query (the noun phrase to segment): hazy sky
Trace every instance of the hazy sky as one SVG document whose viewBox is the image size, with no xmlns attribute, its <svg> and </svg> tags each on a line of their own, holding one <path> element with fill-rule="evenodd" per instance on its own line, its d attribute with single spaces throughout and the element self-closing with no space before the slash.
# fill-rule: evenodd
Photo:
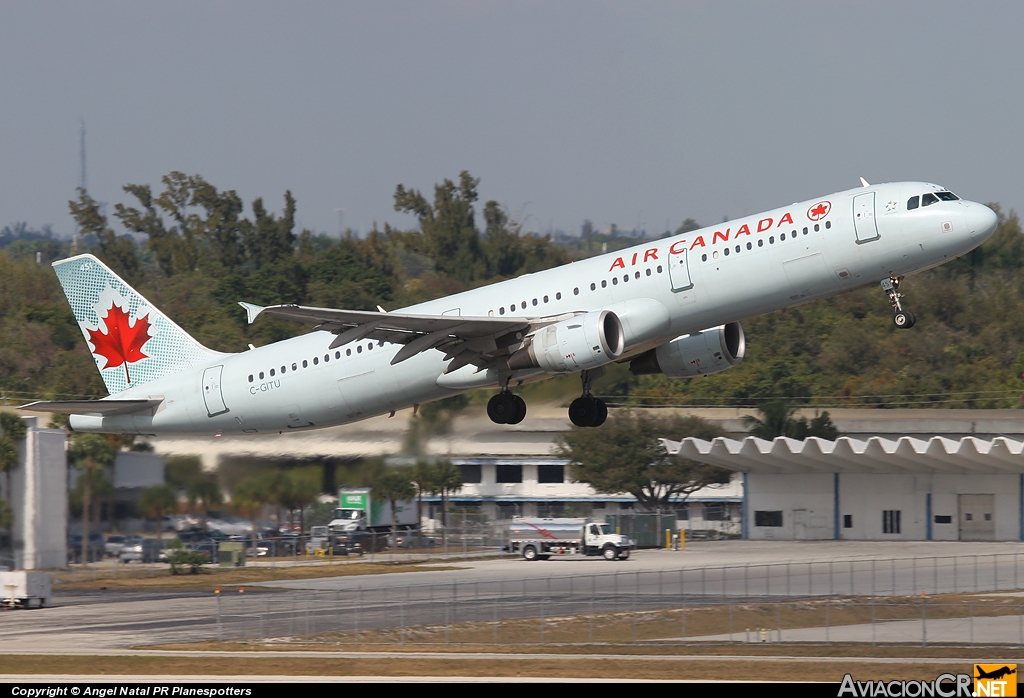
<svg viewBox="0 0 1024 698">
<path fill-rule="evenodd" d="M 334 233 L 343 207 L 345 225 L 365 230 L 375 221 L 412 227 L 412 218 L 394 212 L 392 195 L 398 182 L 432 193 L 433 184 L 467 169 L 481 180 L 481 199 L 497 199 L 535 231 L 554 227 L 577 233 L 583 220 L 660 232 L 689 216 L 707 224 L 857 185 L 859 175 L 872 182 L 919 179 L 941 183 L 967 198 L 1021 208 L 1024 165 L 1024 2 L 876 2 L 355 2 L 5 2 L 0 14 L 0 226 L 18 220 L 68 233 L 73 227 L 66 206 L 79 182 L 79 122 L 87 126 L 89 191 L 102 202 L 123 201 L 125 183 L 151 183 L 173 169 L 200 174 L 220 189 L 236 189 L 248 205 L 256 195 L 278 210 L 286 188 L 297 196 L 300 225 Z"/>
</svg>

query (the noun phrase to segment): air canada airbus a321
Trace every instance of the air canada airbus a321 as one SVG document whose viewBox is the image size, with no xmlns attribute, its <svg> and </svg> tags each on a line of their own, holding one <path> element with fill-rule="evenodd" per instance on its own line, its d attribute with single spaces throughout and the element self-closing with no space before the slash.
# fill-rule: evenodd
<svg viewBox="0 0 1024 698">
<path fill-rule="evenodd" d="M 497 388 L 486 409 L 495 423 L 516 424 L 526 417 L 526 403 L 510 389 L 557 374 L 580 372 L 583 394 L 569 406 L 570 421 L 581 427 L 601 425 L 608 414 L 603 402 L 591 394 L 593 382 L 610 362 L 628 362 L 634 374 L 662 373 L 674 377 L 708 375 L 738 364 L 746 351 L 741 319 L 835 295 L 867 284 L 879 284 L 892 307 L 896 328 L 912 328 L 916 318 L 902 303 L 901 283 L 906 275 L 934 267 L 971 251 L 994 233 L 998 217 L 985 205 L 963 200 L 942 187 L 915 181 L 863 187 L 803 202 L 390 312 L 373 312 L 285 305 L 262 307 L 242 302 L 251 324 L 264 314 L 314 326 L 308 334 L 230 355 L 205 348 L 92 255 L 78 255 L 52 264 L 111 396 L 98 400 L 31 403 L 22 409 L 68 413 L 70 428 L 79 432 L 249 434 L 318 428 L 348 423 L 441 399 L 467 390 Z"/>
</svg>

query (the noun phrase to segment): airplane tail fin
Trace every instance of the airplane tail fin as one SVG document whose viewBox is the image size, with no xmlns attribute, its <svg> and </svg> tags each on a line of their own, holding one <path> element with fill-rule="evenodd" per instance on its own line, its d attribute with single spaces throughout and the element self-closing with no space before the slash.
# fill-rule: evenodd
<svg viewBox="0 0 1024 698">
<path fill-rule="evenodd" d="M 93 255 L 84 254 L 54 262 L 53 267 L 93 356 L 108 391 L 112 395 L 186 369 L 203 365 L 222 355 L 203 346 L 161 312 Z"/>
</svg>

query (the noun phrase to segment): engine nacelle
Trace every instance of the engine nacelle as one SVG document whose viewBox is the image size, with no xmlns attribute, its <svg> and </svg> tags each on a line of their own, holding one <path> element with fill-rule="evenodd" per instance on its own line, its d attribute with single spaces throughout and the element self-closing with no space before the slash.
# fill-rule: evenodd
<svg viewBox="0 0 1024 698">
<path fill-rule="evenodd" d="M 737 321 L 728 324 L 679 337 L 639 356 L 630 362 L 630 371 L 636 375 L 663 373 L 670 377 L 688 377 L 713 374 L 736 365 L 743 359 L 745 352 L 745 336 L 741 326 Z"/>
<path fill-rule="evenodd" d="M 623 354 L 625 343 L 622 325 L 615 313 L 605 310 L 588 313 L 544 327 L 528 338 L 522 347 L 509 358 L 508 365 L 513 370 L 539 368 L 552 373 L 572 372 L 595 368 L 613 361 Z"/>
</svg>

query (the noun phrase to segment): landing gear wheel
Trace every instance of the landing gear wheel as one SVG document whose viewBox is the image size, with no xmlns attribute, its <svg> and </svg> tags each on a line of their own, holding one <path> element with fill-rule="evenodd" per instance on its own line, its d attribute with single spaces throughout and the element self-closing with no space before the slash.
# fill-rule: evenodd
<svg viewBox="0 0 1024 698">
<path fill-rule="evenodd" d="M 611 545 L 606 545 L 603 549 L 602 554 L 604 559 L 610 561 L 614 561 L 617 557 L 619 553 L 615 546 Z"/>
<path fill-rule="evenodd" d="M 581 397 L 574 400 L 570 405 L 568 412 L 570 420 L 573 424 L 579 427 L 589 427 L 595 422 L 599 415 L 599 409 L 597 405 L 597 401 L 592 397 Z"/>
<path fill-rule="evenodd" d="M 493 396 L 488 403 L 487 408 L 487 413 L 492 422 L 499 424 L 506 424 L 517 415 L 518 409 L 516 402 L 516 396 L 509 392 L 502 392 Z M 524 410 L 523 416 L 525 416 L 525 403 Z"/>
<path fill-rule="evenodd" d="M 898 311 L 893 318 L 893 322 L 896 327 L 900 329 L 908 329 L 914 326 L 916 319 L 913 313 L 909 311 Z"/>
<path fill-rule="evenodd" d="M 595 398 L 598 409 L 598 414 L 596 420 L 590 425 L 593 427 L 599 427 L 606 421 L 608 414 L 608 409 L 605 403 L 600 398 Z"/>
<path fill-rule="evenodd" d="M 513 399 L 515 404 L 515 413 L 508 419 L 507 424 L 519 424 L 525 418 L 527 411 L 527 406 L 525 400 L 521 397 L 517 395 L 513 395 Z"/>
</svg>

